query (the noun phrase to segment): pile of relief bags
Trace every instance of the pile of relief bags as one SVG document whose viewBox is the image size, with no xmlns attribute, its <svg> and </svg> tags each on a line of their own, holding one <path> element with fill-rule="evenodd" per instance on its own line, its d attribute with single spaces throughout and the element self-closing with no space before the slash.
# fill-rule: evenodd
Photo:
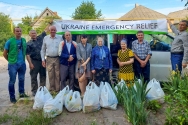
<svg viewBox="0 0 188 125">
<path fill-rule="evenodd" d="M 117 108 L 118 101 L 116 96 L 113 90 L 108 82 L 101 82 L 99 87 L 93 82 L 89 82 L 89 83 L 86 87 L 86 91 L 83 98 L 83 102 L 82 100 L 79 92 L 75 91 L 69 90 L 69 87 L 67 86 L 57 94 L 55 98 L 53 98 L 49 91 L 48 91 L 46 87 L 39 87 L 35 96 L 34 101 L 33 109 L 43 109 L 44 113 L 44 117 L 52 118 L 62 113 L 63 109 L 63 105 L 70 112 L 75 112 L 83 110 L 84 113 L 94 112 L 95 111 L 100 110 L 100 107 L 116 110 Z M 159 81 L 155 80 L 157 79 L 152 79 L 147 85 L 146 91 L 148 91 L 146 98 L 149 100 L 160 100 L 164 101 L 164 95 L 165 95 L 160 85 Z M 118 86 L 122 87 L 125 83 L 122 79 L 115 87 L 115 90 L 118 91 Z M 142 84 L 141 80 L 139 80 L 139 83 Z M 134 85 L 135 90 L 136 90 L 136 86 Z"/>
<path fill-rule="evenodd" d="M 70 88 L 67 86 L 57 94 L 55 98 L 53 98 L 49 91 L 48 91 L 46 87 L 39 87 L 35 96 L 34 101 L 33 109 L 43 109 L 44 113 L 44 117 L 52 118 L 62 113 L 63 109 L 63 105 L 69 112 L 74 112 L 83 110 L 84 113 L 94 112 L 95 111 L 100 110 L 100 107 L 116 110 L 118 102 L 116 96 L 109 83 L 105 82 L 106 83 L 101 82 L 99 87 L 93 82 L 89 82 L 89 83 L 86 87 L 86 91 L 83 98 L 83 102 L 82 100 L 79 92 L 77 91 L 73 91 L 68 89 Z"/>
</svg>

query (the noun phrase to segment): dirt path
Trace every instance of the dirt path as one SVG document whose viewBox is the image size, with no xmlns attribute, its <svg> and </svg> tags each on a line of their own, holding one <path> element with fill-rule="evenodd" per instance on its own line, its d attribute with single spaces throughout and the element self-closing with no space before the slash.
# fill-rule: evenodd
<svg viewBox="0 0 188 125">
<path fill-rule="evenodd" d="M 8 71 L 7 70 L 7 64 L 8 64 L 6 60 L 2 57 L 0 57 L 0 73 Z"/>
<path fill-rule="evenodd" d="M 101 109 L 100 111 L 92 113 L 85 114 L 82 112 L 71 113 L 66 110 L 64 107 L 63 112 L 60 116 L 59 116 L 55 118 L 55 124 L 74 125 L 131 125 L 125 118 L 125 116 L 124 111 L 122 107 L 118 106 L 118 109 L 114 111 L 113 110 Z M 1 114 L 5 113 L 7 109 L 13 109 L 16 107 L 20 112 L 21 116 L 26 116 L 24 115 L 28 113 L 28 111 L 34 111 L 32 107 L 33 102 L 30 106 L 22 104 L 18 104 L 14 105 L 10 103 L 9 98 L 8 89 L 8 81 L 9 79 L 7 67 L 7 61 L 2 57 L 0 57 L 0 114 Z M 164 108 L 163 108 L 156 114 L 150 113 L 149 118 L 149 124 L 152 125 L 163 125 L 165 121 Z M 28 63 L 27 65 L 27 69 L 25 77 L 25 90 L 27 94 L 31 95 L 30 77 L 29 72 Z M 18 86 L 16 81 L 15 88 L 15 89 L 17 97 L 18 97 Z M 47 87 L 49 86 L 48 77 L 47 79 Z M 12 124 L 10 123 L 5 123 L 8 124 Z"/>
</svg>

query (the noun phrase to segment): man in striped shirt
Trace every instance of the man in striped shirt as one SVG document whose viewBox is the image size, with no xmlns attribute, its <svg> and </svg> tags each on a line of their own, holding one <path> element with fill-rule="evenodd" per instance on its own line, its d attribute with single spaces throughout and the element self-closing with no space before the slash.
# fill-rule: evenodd
<svg viewBox="0 0 188 125">
<path fill-rule="evenodd" d="M 140 79 L 140 77 L 143 77 L 144 78 L 144 82 L 147 83 L 149 82 L 150 78 L 150 64 L 149 59 L 150 59 L 152 54 L 150 46 L 148 42 L 144 40 L 144 35 L 143 31 L 138 31 L 136 35 L 137 36 L 137 40 L 133 41 L 132 44 L 132 52 L 133 50 L 135 60 L 134 61 L 134 71 L 136 78 Z"/>
</svg>

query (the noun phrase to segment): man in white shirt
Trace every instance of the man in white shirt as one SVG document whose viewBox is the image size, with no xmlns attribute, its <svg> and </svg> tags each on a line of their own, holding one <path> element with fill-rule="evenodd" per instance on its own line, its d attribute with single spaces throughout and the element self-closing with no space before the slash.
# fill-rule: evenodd
<svg viewBox="0 0 188 125">
<path fill-rule="evenodd" d="M 63 40 L 61 36 L 57 35 L 56 34 L 56 28 L 55 26 L 51 26 L 49 27 L 50 35 L 45 36 L 43 40 L 43 44 L 42 46 L 41 53 L 42 63 L 43 67 L 47 67 L 47 71 L 48 71 L 50 87 L 50 91 L 53 91 L 58 92 L 60 89 L 60 67 L 58 51 L 59 43 Z M 45 56 L 47 57 L 46 62 L 45 60 Z"/>
</svg>

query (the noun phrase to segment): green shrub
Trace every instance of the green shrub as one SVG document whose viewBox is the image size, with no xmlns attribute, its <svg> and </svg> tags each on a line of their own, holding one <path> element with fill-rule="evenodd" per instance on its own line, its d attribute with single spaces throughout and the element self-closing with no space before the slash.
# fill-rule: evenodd
<svg viewBox="0 0 188 125">
<path fill-rule="evenodd" d="M 136 79 L 135 83 L 135 87 L 132 85 L 131 84 L 128 88 L 126 85 L 121 86 L 123 87 L 118 86 L 118 91 L 115 90 L 115 93 L 120 104 L 123 104 L 124 110 L 127 116 L 128 121 L 132 123 L 134 125 L 145 125 L 147 121 L 148 111 L 146 109 L 146 93 L 147 95 L 148 91 L 146 91 L 146 84 L 140 84 Z M 143 79 L 142 82 L 143 83 Z"/>
<path fill-rule="evenodd" d="M 181 72 L 175 72 L 170 78 L 170 82 L 165 84 L 164 87 L 168 94 L 166 95 L 165 100 L 168 106 L 165 112 L 166 116 L 166 125 L 173 125 L 171 124 L 178 125 L 187 125 L 188 123 L 188 88 L 188 78 L 186 74 L 183 78 L 180 73 Z"/>
<path fill-rule="evenodd" d="M 156 100 L 151 100 L 153 101 L 148 101 L 147 104 L 147 109 L 153 111 L 154 113 L 158 112 L 158 111 L 161 107 L 161 103 L 160 102 Z"/>
</svg>

